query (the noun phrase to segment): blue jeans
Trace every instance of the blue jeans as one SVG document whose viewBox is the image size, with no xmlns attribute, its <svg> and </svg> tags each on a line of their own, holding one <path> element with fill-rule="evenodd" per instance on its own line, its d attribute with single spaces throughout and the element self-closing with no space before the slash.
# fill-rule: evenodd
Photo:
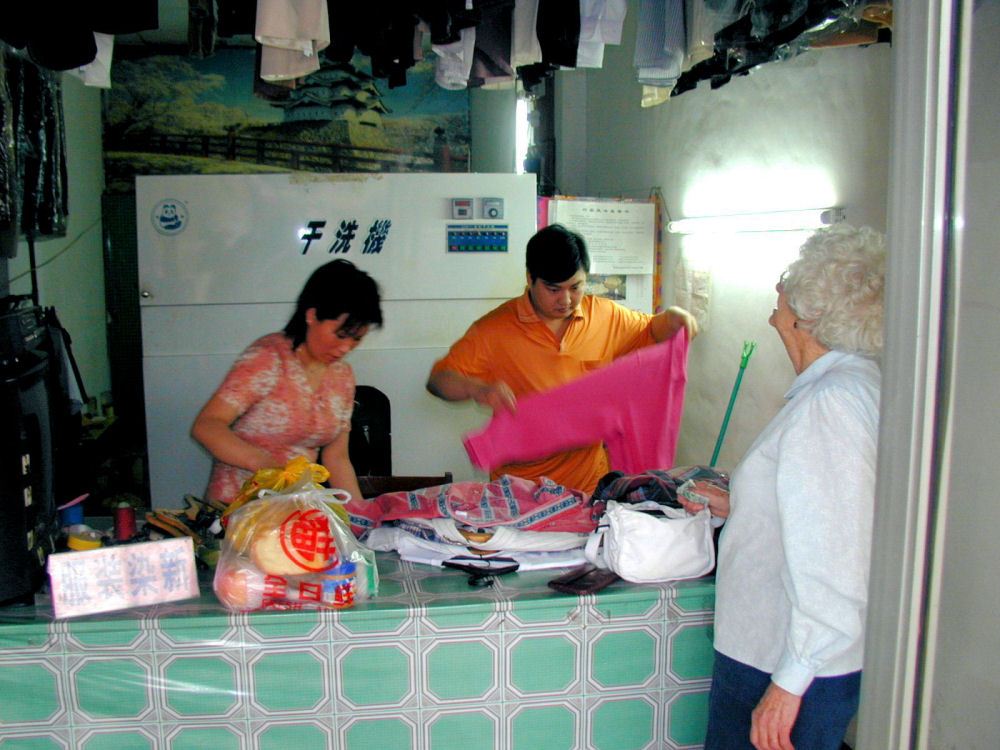
<svg viewBox="0 0 1000 750">
<path fill-rule="evenodd" d="M 771 682 L 769 674 L 734 660 L 716 651 L 710 695 L 709 716 L 705 750 L 753 750 L 750 741 L 751 714 Z M 840 676 L 815 678 L 803 696 L 800 710 L 791 734 L 791 741 L 796 750 L 840 750 L 846 729 L 857 710 L 859 701 L 861 671 Z"/>
</svg>

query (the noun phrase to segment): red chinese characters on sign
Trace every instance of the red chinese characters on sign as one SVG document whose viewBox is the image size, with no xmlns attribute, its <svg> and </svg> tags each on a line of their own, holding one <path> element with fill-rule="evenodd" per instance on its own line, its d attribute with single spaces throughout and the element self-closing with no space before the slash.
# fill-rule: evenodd
<svg viewBox="0 0 1000 750">
<path fill-rule="evenodd" d="M 325 513 L 319 509 L 297 510 L 288 516 L 281 525 L 280 536 L 282 548 L 288 558 L 305 571 L 318 572 L 339 564 L 335 541 L 330 533 L 329 522 Z"/>
</svg>

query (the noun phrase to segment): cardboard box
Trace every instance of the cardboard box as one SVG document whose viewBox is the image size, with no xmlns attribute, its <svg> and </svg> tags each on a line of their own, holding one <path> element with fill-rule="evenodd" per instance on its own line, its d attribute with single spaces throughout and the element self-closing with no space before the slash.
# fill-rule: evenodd
<svg viewBox="0 0 1000 750">
<path fill-rule="evenodd" d="M 91 550 L 50 554 L 47 563 L 53 606 L 56 618 L 62 618 L 180 600 L 199 596 L 193 541 L 188 537 L 107 547 Z"/>
</svg>

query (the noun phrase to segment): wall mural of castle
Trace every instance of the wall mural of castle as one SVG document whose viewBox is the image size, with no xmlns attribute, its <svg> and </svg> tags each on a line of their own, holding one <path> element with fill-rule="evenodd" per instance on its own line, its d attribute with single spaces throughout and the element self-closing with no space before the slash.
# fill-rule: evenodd
<svg viewBox="0 0 1000 750">
<path fill-rule="evenodd" d="M 433 55 L 409 70 L 406 85 L 391 89 L 371 76 L 368 58 L 356 54 L 350 63 L 322 62 L 320 70 L 289 85 L 267 83 L 256 77 L 254 48 L 218 49 L 211 57 L 198 58 L 176 55 L 117 56 L 110 89 L 103 93 L 105 171 L 108 188 L 114 192 L 131 192 L 136 174 L 248 173 L 301 171 L 320 172 L 468 172 L 470 131 L 467 90 L 448 91 L 435 83 Z"/>
</svg>

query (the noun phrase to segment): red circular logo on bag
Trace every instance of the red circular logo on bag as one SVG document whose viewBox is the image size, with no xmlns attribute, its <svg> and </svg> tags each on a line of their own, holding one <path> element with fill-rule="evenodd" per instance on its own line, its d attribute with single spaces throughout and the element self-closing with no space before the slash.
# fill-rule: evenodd
<svg viewBox="0 0 1000 750">
<path fill-rule="evenodd" d="M 288 558 L 304 570 L 314 572 L 325 570 L 339 563 L 335 541 L 330 532 L 328 516 L 321 510 L 317 509 L 297 510 L 288 516 L 281 525 L 280 534 L 282 548 Z"/>
</svg>

